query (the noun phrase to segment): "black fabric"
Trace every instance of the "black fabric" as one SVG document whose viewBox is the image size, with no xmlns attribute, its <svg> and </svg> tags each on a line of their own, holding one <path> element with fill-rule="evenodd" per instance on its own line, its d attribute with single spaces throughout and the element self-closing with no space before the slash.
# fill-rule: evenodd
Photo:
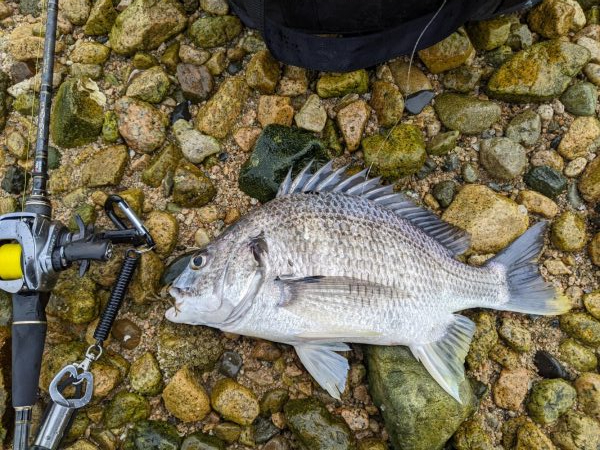
<svg viewBox="0 0 600 450">
<path fill-rule="evenodd" d="M 523 7 L 531 6 L 541 0 L 447 0 L 440 12 L 436 14 L 443 0 L 266 0 L 230 0 L 233 10 L 247 26 L 260 30 L 269 49 L 276 58 L 286 64 L 304 67 L 315 70 L 344 72 L 373 66 L 401 55 L 410 54 L 418 41 L 418 50 L 431 46 L 448 36 L 467 21 L 485 19 L 501 13 L 507 13 Z M 430 27 L 426 26 L 435 17 Z"/>
</svg>

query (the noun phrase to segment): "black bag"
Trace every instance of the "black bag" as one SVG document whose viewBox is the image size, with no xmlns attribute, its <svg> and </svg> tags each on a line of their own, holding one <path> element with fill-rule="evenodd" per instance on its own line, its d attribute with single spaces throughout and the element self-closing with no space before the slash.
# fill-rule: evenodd
<svg viewBox="0 0 600 450">
<path fill-rule="evenodd" d="M 233 10 L 247 26 L 260 30 L 272 54 L 283 63 L 323 71 L 344 72 L 373 66 L 402 55 L 410 54 L 418 43 L 417 50 L 429 47 L 445 38 L 466 22 L 472 20 L 481 20 L 532 6 L 542 0 L 445 0 L 401 0 L 231 0 Z"/>
</svg>

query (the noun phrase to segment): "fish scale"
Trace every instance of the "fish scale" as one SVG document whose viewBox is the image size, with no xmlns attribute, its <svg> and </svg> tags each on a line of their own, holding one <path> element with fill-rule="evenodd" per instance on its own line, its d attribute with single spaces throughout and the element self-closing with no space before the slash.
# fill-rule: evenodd
<svg viewBox="0 0 600 450">
<path fill-rule="evenodd" d="M 275 199 L 246 215 L 195 256 L 188 267 L 175 281 L 171 290 L 177 305 L 167 312 L 167 318 L 176 322 L 207 325 L 231 332 L 286 343 L 294 346 L 307 371 L 333 396 L 339 398 L 344 388 L 349 363 L 335 351 L 347 350 L 346 342 L 382 345 L 407 345 L 435 379 L 452 396 L 460 402 L 459 386 L 464 378 L 464 360 L 476 326 L 469 319 L 455 313 L 465 309 L 480 307 L 537 314 L 557 314 L 567 311 L 569 302 L 540 277 L 535 260 L 542 248 L 544 223 L 537 224 L 483 267 L 471 267 L 453 258 L 468 248 L 469 236 L 374 180 L 366 180 L 365 171 L 348 177 L 328 164 L 312 175 L 306 167 L 293 181 L 289 174 Z"/>
</svg>

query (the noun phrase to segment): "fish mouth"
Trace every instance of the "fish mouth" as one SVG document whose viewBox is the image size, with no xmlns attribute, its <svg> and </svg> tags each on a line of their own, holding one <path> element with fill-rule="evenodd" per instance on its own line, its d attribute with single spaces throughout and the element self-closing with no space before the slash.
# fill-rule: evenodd
<svg viewBox="0 0 600 450">
<path fill-rule="evenodd" d="M 170 296 L 177 299 L 182 297 L 183 295 L 183 290 L 177 287 L 173 286 L 170 286 L 168 290 Z"/>
</svg>

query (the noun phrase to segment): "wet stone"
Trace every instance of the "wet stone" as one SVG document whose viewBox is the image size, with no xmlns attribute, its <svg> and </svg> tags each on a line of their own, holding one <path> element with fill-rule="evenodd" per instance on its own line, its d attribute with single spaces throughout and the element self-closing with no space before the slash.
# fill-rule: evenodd
<svg viewBox="0 0 600 450">
<path fill-rule="evenodd" d="M 570 211 L 566 211 L 553 222 L 551 230 L 551 239 L 554 246 L 560 250 L 568 252 L 575 252 L 584 248 L 587 240 L 585 220 L 581 216 Z"/>
<path fill-rule="evenodd" d="M 568 112 L 577 116 L 591 116 L 595 114 L 598 98 L 598 92 L 596 86 L 588 82 L 580 82 L 569 87 L 561 97 L 560 99 Z"/>
<path fill-rule="evenodd" d="M 409 95 L 405 98 L 404 106 L 406 111 L 410 114 L 416 115 L 421 113 L 426 106 L 430 104 L 430 103 L 435 97 L 434 91 L 424 90 L 416 92 Z"/>
<path fill-rule="evenodd" d="M 390 82 L 384 81 L 375 81 L 372 86 L 372 95 L 370 105 L 375 110 L 378 120 L 379 125 L 383 127 L 390 127 L 396 125 L 401 119 L 404 108 L 404 100 L 400 91 L 396 85 Z"/>
<path fill-rule="evenodd" d="M 90 187 L 97 187 L 118 185 L 123 177 L 126 167 L 129 161 L 129 155 L 127 151 L 127 147 L 122 145 L 108 147 L 94 154 L 82 167 L 82 179 L 85 186 Z"/>
<path fill-rule="evenodd" d="M 123 450 L 147 450 L 151 448 L 163 450 L 179 450 L 182 439 L 180 437 L 175 426 L 163 421 L 149 421 L 145 420 L 137 423 L 127 432 L 127 437 L 123 445 Z"/>
<path fill-rule="evenodd" d="M 441 207 L 445 208 L 449 206 L 452 202 L 456 193 L 457 187 L 457 183 L 451 180 L 447 180 L 436 184 L 433 188 L 432 193 L 434 197 L 439 203 Z"/>
<path fill-rule="evenodd" d="M 526 369 L 522 368 L 512 370 L 504 369 L 501 373 L 493 388 L 493 394 L 496 405 L 501 408 L 513 411 L 519 411 L 528 391 L 531 375 Z"/>
<path fill-rule="evenodd" d="M 261 399 L 259 405 L 260 409 L 260 413 L 265 416 L 270 416 L 283 410 L 284 405 L 285 405 L 289 398 L 289 393 L 284 389 L 273 389 L 266 392 Z"/>
<path fill-rule="evenodd" d="M 519 144 L 508 138 L 501 137 L 483 140 L 481 145 L 480 154 L 480 160 L 482 164 L 491 175 L 498 179 L 508 181 L 520 176 L 526 169 L 528 162 L 525 149 Z"/>
<path fill-rule="evenodd" d="M 474 420 L 469 420 L 464 422 L 453 437 L 452 441 L 455 449 L 458 450 L 471 450 L 492 448 L 493 445 L 489 436 L 478 421 Z"/>
<path fill-rule="evenodd" d="M 261 50 L 252 56 L 246 67 L 246 81 L 249 87 L 257 90 L 263 94 L 271 94 L 275 92 L 280 76 L 280 71 L 279 62 L 275 60 L 268 50 Z"/>
<path fill-rule="evenodd" d="M 160 103 L 166 95 L 170 86 L 170 81 L 168 76 L 160 66 L 155 66 L 143 72 L 134 78 L 130 84 L 126 92 L 127 96 L 151 103 Z"/>
<path fill-rule="evenodd" d="M 427 148 L 427 152 L 429 155 L 440 156 L 445 154 L 454 149 L 456 146 L 457 141 L 460 135 L 459 131 L 448 131 L 450 132 L 440 133 L 433 137 L 433 139 L 428 143 Z"/>
<path fill-rule="evenodd" d="M 514 117 L 509 124 L 506 130 L 506 136 L 510 139 L 526 146 L 533 146 L 538 140 L 541 133 L 541 117 L 534 111 L 528 110 Z"/>
<path fill-rule="evenodd" d="M 149 417 L 150 413 L 150 405 L 146 399 L 138 394 L 123 391 L 116 394 L 110 402 L 104 412 L 103 421 L 107 428 L 118 428 L 123 426 Z"/>
<path fill-rule="evenodd" d="M 354 438 L 346 424 L 340 419 L 331 415 L 324 405 L 315 399 L 299 399 L 289 401 L 285 407 L 285 415 L 289 427 L 297 439 L 307 448 L 333 448 L 341 450 L 350 450 L 355 448 Z"/>
<path fill-rule="evenodd" d="M 597 420 L 600 420 L 600 375 L 596 373 L 588 372 L 580 375 L 575 382 L 574 385 L 577 392 L 577 399 L 582 411 Z"/>
<path fill-rule="evenodd" d="M 591 371 L 595 370 L 598 364 L 598 360 L 593 350 L 581 344 L 574 339 L 569 338 L 562 342 L 559 347 L 560 357 L 563 361 L 576 370 L 582 372 Z M 569 377 L 561 377 L 565 379 Z"/>
<path fill-rule="evenodd" d="M 570 377 L 562 365 L 556 358 L 546 351 L 540 350 L 535 353 L 534 361 L 538 374 L 544 378 L 551 379 L 561 378 L 567 379 Z"/>
<path fill-rule="evenodd" d="M 531 418 L 538 423 L 543 424 L 547 424 L 555 422 L 561 415 L 570 410 L 576 399 L 576 391 L 569 383 L 561 379 L 553 379 L 549 380 L 543 380 L 535 383 L 532 389 L 530 397 L 527 406 L 528 411 Z"/>
<path fill-rule="evenodd" d="M 455 91 L 461 93 L 468 93 L 474 90 L 478 84 L 482 74 L 481 70 L 473 67 L 466 66 L 462 66 L 446 73 L 445 74 L 443 80 L 444 87 L 449 90 Z"/>
<path fill-rule="evenodd" d="M 464 134 L 479 134 L 495 123 L 500 119 L 501 111 L 500 107 L 493 102 L 480 100 L 476 98 L 452 93 L 444 93 L 436 96 L 435 109 L 442 123 L 449 129 L 458 131 Z"/>
<path fill-rule="evenodd" d="M 225 450 L 225 445 L 223 441 L 216 437 L 200 432 L 196 432 L 184 438 L 183 442 L 181 446 L 180 450 Z"/>
<path fill-rule="evenodd" d="M 595 318 L 600 320 L 600 290 L 596 290 L 589 293 L 584 296 L 583 301 L 585 307 L 589 314 L 590 314 Z"/>
<path fill-rule="evenodd" d="M 426 49 L 419 51 L 419 57 L 427 67 L 431 73 L 436 74 L 441 73 L 459 67 L 472 58 L 475 53 L 474 49 L 465 30 L 462 28 L 456 32 L 434 45 Z"/>
<path fill-rule="evenodd" d="M 591 450 L 597 448 L 600 444 L 600 424 L 593 419 L 578 412 L 568 412 L 561 418 L 557 429 L 552 436 L 552 440 L 559 448 L 567 450 Z"/>
<path fill-rule="evenodd" d="M 240 426 L 231 422 L 222 422 L 217 425 L 214 429 L 215 436 L 224 441 L 228 443 L 233 443 L 237 441 L 240 436 L 242 430 Z"/>
<path fill-rule="evenodd" d="M 240 21 L 237 17 L 229 15 L 223 16 L 209 16 L 200 18 L 193 23 L 189 29 L 188 33 L 193 42 L 200 48 L 209 48 L 221 46 L 233 39 L 242 31 L 242 25 Z"/>
<path fill-rule="evenodd" d="M 560 317 L 560 325 L 562 330 L 585 344 L 595 346 L 600 344 L 600 322 L 584 312 L 570 312 Z"/>
<path fill-rule="evenodd" d="M 313 134 L 309 132 L 279 125 L 270 125 L 264 128 L 255 145 L 252 153 L 241 169 L 239 181 L 240 190 L 264 203 L 275 197 L 280 184 L 284 180 L 291 166 L 300 171 L 311 159 L 325 158 L 325 151 L 323 143 L 319 140 L 314 138 Z"/>
<path fill-rule="evenodd" d="M 538 166 L 531 169 L 524 177 L 526 184 L 532 189 L 541 193 L 550 198 L 555 198 L 566 190 L 567 186 L 567 180 L 560 172 L 553 168 L 548 166 Z"/>
<path fill-rule="evenodd" d="M 272 421 L 266 418 L 259 416 L 255 421 L 253 425 L 255 434 L 255 442 L 258 444 L 263 444 L 276 435 L 281 431 L 274 425 Z"/>
<path fill-rule="evenodd" d="M 182 160 L 175 170 L 174 177 L 173 201 L 183 207 L 200 207 L 205 205 L 211 201 L 216 195 L 216 188 L 210 179 L 199 169 L 190 163 Z"/>
<path fill-rule="evenodd" d="M 360 94 L 366 93 L 369 87 L 369 82 L 368 73 L 363 69 L 352 72 L 349 72 L 341 74 L 327 73 L 323 74 L 319 79 L 316 87 L 317 93 L 321 98 L 342 97 L 345 95 L 353 93 Z"/>
<path fill-rule="evenodd" d="M 224 352 L 219 362 L 218 369 L 220 373 L 227 377 L 232 378 L 236 378 L 243 364 L 243 360 L 241 356 L 237 353 L 232 351 Z"/>
<path fill-rule="evenodd" d="M 181 152 L 177 146 L 172 144 L 167 144 L 164 148 L 153 157 L 148 166 L 142 173 L 141 179 L 146 184 L 153 187 L 159 187 L 168 174 L 173 174 L 182 156 Z"/>
</svg>

